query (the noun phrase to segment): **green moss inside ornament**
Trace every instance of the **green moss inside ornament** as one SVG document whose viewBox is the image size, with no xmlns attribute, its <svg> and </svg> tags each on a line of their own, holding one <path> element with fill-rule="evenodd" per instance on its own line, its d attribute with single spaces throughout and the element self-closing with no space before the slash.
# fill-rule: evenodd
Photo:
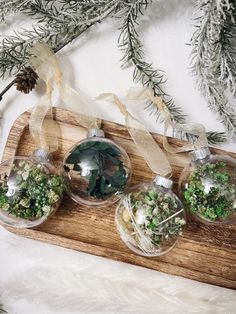
<svg viewBox="0 0 236 314">
<path fill-rule="evenodd" d="M 234 223 L 236 220 L 236 164 L 235 160 L 227 156 L 221 155 L 212 155 L 207 147 L 192 152 L 192 160 L 188 166 L 184 170 L 181 175 L 179 185 L 179 192 L 183 199 L 186 209 L 203 222 L 210 223 Z"/>
<path fill-rule="evenodd" d="M 154 183 L 146 183 L 134 187 L 131 192 L 123 196 L 116 210 L 116 225 L 122 239 L 129 248 L 140 255 L 151 256 L 157 256 L 167 253 L 175 244 L 178 237 L 182 234 L 183 228 L 186 222 L 185 218 L 185 214 L 181 203 L 177 196 L 169 189 L 162 186 L 159 186 Z"/>
<path fill-rule="evenodd" d="M 64 184 L 63 177 L 56 173 L 55 167 L 48 163 L 42 163 L 40 159 L 32 157 L 33 158 L 15 157 L 13 161 L 9 160 L 1 164 L 0 187 L 0 215 L 3 222 L 18 227 L 30 227 L 39 224 L 53 213 L 59 205 L 64 191 Z"/>
<path fill-rule="evenodd" d="M 206 163 L 206 164 L 197 166 L 196 170 L 191 174 L 188 186 L 183 193 L 184 199 L 190 211 L 199 215 L 204 218 L 214 221 L 220 219 L 225 218 L 231 215 L 236 209 L 235 199 L 236 195 L 236 186 L 232 181 L 230 176 L 227 170 L 225 162 L 218 162 L 214 163 Z"/>
</svg>

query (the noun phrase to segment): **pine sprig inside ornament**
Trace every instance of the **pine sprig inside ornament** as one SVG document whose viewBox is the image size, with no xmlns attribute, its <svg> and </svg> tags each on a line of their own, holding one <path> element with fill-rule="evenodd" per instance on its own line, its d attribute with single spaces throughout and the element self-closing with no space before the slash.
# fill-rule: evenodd
<svg viewBox="0 0 236 314">
<path fill-rule="evenodd" d="M 72 170 L 77 172 L 84 178 L 88 179 L 88 183 L 87 192 L 89 196 L 94 196 L 102 199 L 109 195 L 123 190 L 126 184 L 128 179 L 122 159 L 122 153 L 118 147 L 108 142 L 93 139 L 93 140 L 83 142 L 74 148 L 66 159 L 66 165 L 64 165 L 64 169 L 69 172 L 71 170 L 69 166 L 72 166 Z M 86 167 L 83 166 L 86 161 Z"/>
<path fill-rule="evenodd" d="M 69 194 L 75 201 L 86 205 L 103 206 L 114 201 L 118 200 L 120 194 L 123 193 L 128 183 L 130 176 L 130 161 L 128 156 L 124 150 L 112 141 L 105 138 L 102 130 L 98 129 L 92 129 L 88 131 L 88 138 L 79 142 L 67 153 L 63 163 L 65 171 L 69 180 L 68 189 Z"/>
</svg>

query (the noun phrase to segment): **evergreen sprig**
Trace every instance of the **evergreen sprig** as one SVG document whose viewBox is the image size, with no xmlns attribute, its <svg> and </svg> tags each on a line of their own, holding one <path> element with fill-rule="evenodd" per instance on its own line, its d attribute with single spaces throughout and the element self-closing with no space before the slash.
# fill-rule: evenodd
<svg viewBox="0 0 236 314">
<path fill-rule="evenodd" d="M 69 5 L 70 1 L 57 1 L 57 6 L 55 6 L 55 1 L 49 1 L 35 0 L 30 3 L 23 1 L 22 5 L 18 4 L 15 10 L 21 11 L 30 15 L 38 21 L 32 30 L 23 30 L 14 34 L 15 35 L 4 37 L 0 46 L 0 77 L 14 74 L 27 64 L 29 57 L 28 49 L 32 46 L 33 42 L 38 41 L 42 41 L 48 43 L 54 50 L 56 52 L 76 38 L 91 26 L 98 22 L 100 22 L 114 11 L 115 12 L 122 5 L 122 1 L 106 1 L 108 5 L 104 5 L 105 1 L 97 1 L 96 10 L 91 3 L 85 3 L 83 4 L 79 1 L 76 6 L 71 8 Z M 58 2 L 62 5 L 60 7 Z M 66 6 L 68 5 L 70 9 Z"/>
<path fill-rule="evenodd" d="M 134 66 L 133 76 L 134 82 L 141 82 L 145 86 L 150 87 L 154 91 L 154 95 L 162 98 L 170 111 L 171 114 L 174 121 L 179 122 L 184 122 L 185 119 L 182 111 L 180 107 L 176 106 L 170 96 L 164 91 L 163 86 L 166 80 L 164 76 L 164 72 L 153 68 L 152 64 L 145 61 L 143 47 L 141 42 L 136 27 L 138 24 L 138 17 L 144 14 L 144 10 L 147 8 L 148 4 L 152 2 L 151 0 L 138 0 L 133 2 L 127 1 L 130 5 L 125 6 L 124 10 L 119 13 L 122 23 L 120 28 L 119 45 L 123 53 L 122 63 L 123 61 L 123 67 L 128 66 L 131 64 Z M 155 110 L 157 109 L 152 103 L 148 104 Z"/>
<path fill-rule="evenodd" d="M 192 48 L 192 65 L 193 71 L 197 76 L 198 85 L 203 94 L 206 98 L 210 109 L 217 114 L 219 119 L 224 125 L 231 136 L 236 136 L 236 114 L 227 94 L 228 93 L 235 95 L 236 81 L 236 43 L 234 38 L 236 30 L 235 18 L 236 16 L 236 5 L 235 1 L 227 0 L 195 0 L 196 6 L 196 11 L 201 14 L 196 20 L 196 29 L 191 40 Z"/>
<path fill-rule="evenodd" d="M 207 138 L 209 144 L 214 144 L 212 145 L 216 144 L 223 143 L 227 141 L 227 134 L 224 132 L 218 132 L 208 131 L 210 132 L 206 132 Z"/>
<path fill-rule="evenodd" d="M 76 38 L 91 26 L 96 23 L 101 21 L 109 15 L 114 9 L 114 11 L 121 5 L 121 1 L 107 1 L 107 6 L 104 5 L 104 0 L 95 10 L 91 3 L 85 3 L 84 5 L 80 2 L 68 11 L 67 3 L 61 1 L 61 11 L 58 6 L 54 6 L 54 1 L 45 2 L 40 0 L 36 0 L 29 4 L 19 4 L 18 10 L 33 16 L 39 23 L 30 30 L 25 30 L 16 33 L 12 36 L 8 36 L 4 38 L 0 47 L 0 77 L 2 76 L 14 74 L 27 64 L 29 56 L 28 50 L 34 41 L 43 41 L 47 43 L 56 51 L 57 51 Z"/>
<path fill-rule="evenodd" d="M 4 309 L 2 304 L 0 304 L 0 314 L 4 314 L 8 312 L 5 310 Z"/>
<path fill-rule="evenodd" d="M 124 67 L 131 65 L 134 65 L 133 77 L 134 81 L 143 83 L 142 85 L 149 87 L 154 91 L 154 95 L 162 98 L 163 99 L 171 114 L 173 121 L 179 123 L 185 123 L 185 116 L 180 107 L 176 106 L 170 96 L 164 91 L 163 86 L 166 80 L 163 70 L 158 70 L 153 68 L 152 64 L 145 61 L 143 47 L 139 37 L 138 31 L 135 29 L 138 25 L 138 19 L 140 15 L 143 15 L 148 5 L 153 0 L 137 0 L 135 1 L 126 1 L 126 5 L 122 11 L 118 13 L 118 17 L 123 21 L 120 28 L 119 45 L 123 53 L 122 61 Z M 207 136 L 209 144 L 224 143 L 227 139 L 226 134 L 223 132 L 207 132 Z M 147 107 L 155 114 L 159 117 L 159 109 L 152 103 L 148 103 Z M 193 141 L 196 138 L 190 134 L 185 134 L 185 138 L 189 141 Z"/>
<path fill-rule="evenodd" d="M 33 27 L 33 30 L 25 30 L 21 32 L 16 32 L 15 35 L 9 36 L 4 38 L 0 47 L 0 77 L 4 77 L 10 75 L 15 74 L 25 66 L 27 65 L 29 57 L 29 49 L 35 41 L 40 41 L 47 42 L 51 46 L 54 51 L 58 51 L 62 47 L 76 38 L 91 26 L 85 24 L 80 26 L 75 25 L 74 27 L 69 29 L 70 32 L 67 32 L 64 26 L 55 30 L 41 26 Z"/>
</svg>

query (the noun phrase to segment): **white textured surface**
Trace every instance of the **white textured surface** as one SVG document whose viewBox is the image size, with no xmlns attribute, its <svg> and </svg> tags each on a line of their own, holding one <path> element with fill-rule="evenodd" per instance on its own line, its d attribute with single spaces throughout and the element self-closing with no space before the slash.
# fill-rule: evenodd
<svg viewBox="0 0 236 314">
<path fill-rule="evenodd" d="M 1 256 L 1 279 L 4 285 L 2 298 L 9 313 L 30 314 L 47 314 L 92 313 L 172 313 L 179 314 L 184 312 L 189 313 L 236 313 L 236 291 L 225 289 L 172 276 L 135 266 L 125 264 L 53 246 L 46 245 L 42 243 L 27 239 L 22 239 L 0 228 L 1 248 L 4 252 Z"/>
<path fill-rule="evenodd" d="M 236 313 L 236 292 L 140 268 L 52 246 L 12 235 L 0 227 L 0 277 L 2 300 L 10 314 L 52 314 L 60 313 L 64 314 L 93 312 L 100 313 L 205 313 Z M 222 130 L 222 126 L 218 123 L 208 109 L 205 101 L 197 90 L 194 84 L 194 78 L 190 75 L 188 58 L 190 49 L 186 44 L 189 40 L 192 31 L 191 22 L 193 8 L 189 0 L 162 0 L 152 6 L 142 23 L 142 31 L 147 58 L 153 62 L 154 66 L 165 70 L 168 78 L 167 91 L 184 110 L 190 121 L 203 123 L 210 130 Z M 121 70 L 120 65 L 121 52 L 116 48 L 118 33 L 112 21 L 99 25 L 73 44 L 63 50 L 60 54 L 66 79 L 74 88 L 79 87 L 92 97 L 104 92 L 114 92 L 122 96 L 130 86 L 133 86 L 131 69 Z M 6 95 L 0 105 L 3 112 L 3 127 L 0 145 L 2 151 L 10 127 L 18 115 L 35 104 L 41 93 L 38 87 L 30 96 L 21 95 L 13 89 Z M 108 104 L 97 103 L 96 107 L 101 117 L 122 123 L 122 118 L 117 110 Z M 155 118 L 150 116 L 139 107 L 139 114 L 148 125 L 150 129 L 160 131 L 161 127 L 156 125 Z M 236 151 L 232 143 L 221 146 L 232 151 Z M 0 82 L 0 90 L 9 82 Z M 14 26 L 24 25 L 24 22 L 15 22 Z M 4 27 L 4 33 L 8 31 L 8 27 Z"/>
</svg>

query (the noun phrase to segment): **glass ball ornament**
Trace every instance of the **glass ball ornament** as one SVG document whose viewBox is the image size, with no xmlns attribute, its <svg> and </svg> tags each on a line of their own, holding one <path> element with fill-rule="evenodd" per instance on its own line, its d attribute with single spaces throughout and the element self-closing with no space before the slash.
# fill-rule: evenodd
<svg viewBox="0 0 236 314">
<path fill-rule="evenodd" d="M 131 174 L 131 164 L 128 156 L 124 149 L 109 139 L 104 138 L 104 132 L 100 129 L 92 129 L 88 131 L 88 137 L 74 145 L 66 154 L 63 162 L 63 166 L 67 183 L 67 190 L 72 199 L 78 203 L 89 206 L 105 206 L 113 203 L 118 200 L 126 188 L 128 184 Z"/>
<path fill-rule="evenodd" d="M 188 212 L 192 214 L 195 219 L 207 224 L 228 224 L 236 222 L 236 161 L 232 158 L 225 155 L 212 155 L 208 147 L 203 147 L 203 148 L 196 150 L 191 153 L 192 159 L 190 163 L 185 168 L 180 176 L 179 185 L 179 194 Z"/>
<path fill-rule="evenodd" d="M 29 157 L 23 157 L 17 156 L 11 159 L 5 161 L 0 164 L 0 221 L 7 225 L 18 228 L 28 228 L 37 226 L 41 224 L 55 213 L 60 204 L 63 195 L 64 187 L 63 177 L 56 169 L 49 160 L 44 158 L 45 154 L 45 150 L 37 150 L 33 156 Z"/>
<path fill-rule="evenodd" d="M 117 207 L 115 217 L 116 226 L 121 238 L 128 248 L 139 255 L 146 256 L 159 256 L 168 253 L 175 245 L 178 239 L 182 234 L 183 228 L 186 222 L 185 215 L 181 201 L 178 198 L 171 190 L 174 181 L 158 176 L 157 176 L 153 182 L 140 184 L 134 187 L 122 197 Z"/>
</svg>

